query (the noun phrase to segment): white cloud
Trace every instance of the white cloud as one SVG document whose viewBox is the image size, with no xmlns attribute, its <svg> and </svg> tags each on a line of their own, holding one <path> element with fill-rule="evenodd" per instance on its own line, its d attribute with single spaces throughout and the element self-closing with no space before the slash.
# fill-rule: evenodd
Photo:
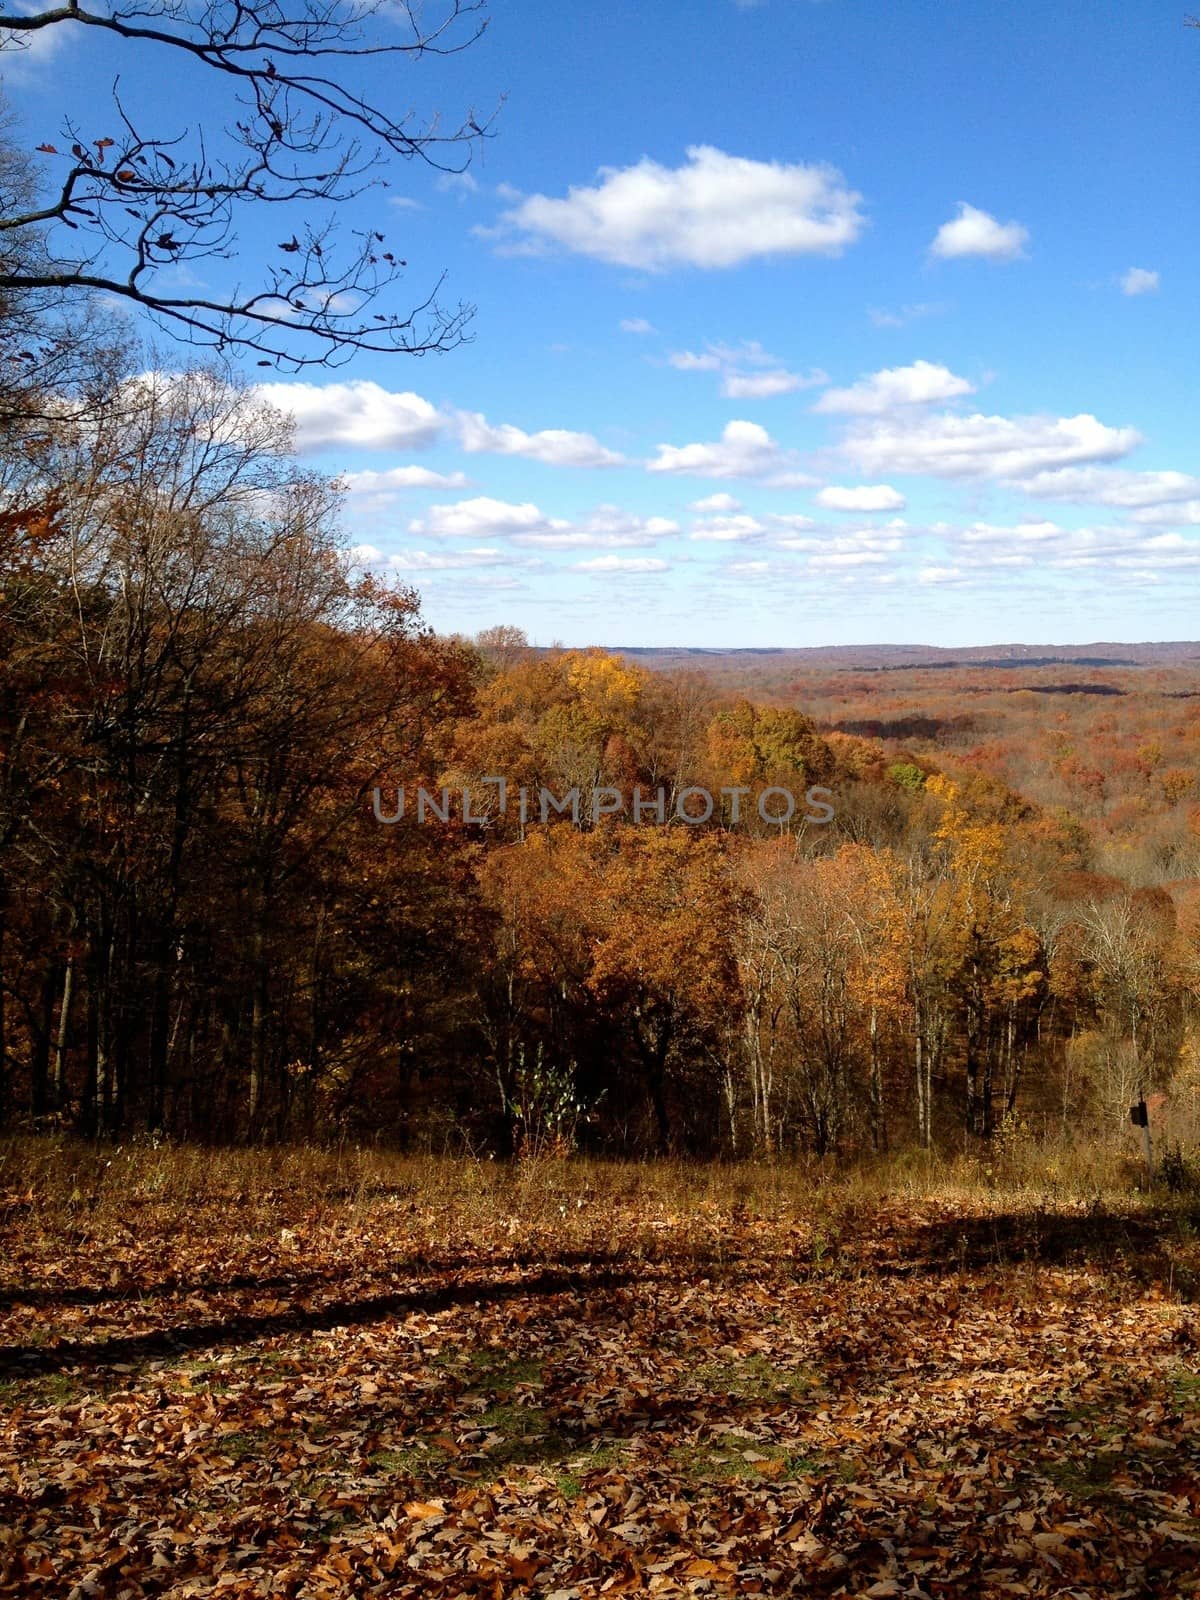
<svg viewBox="0 0 1200 1600">
<path fill-rule="evenodd" d="M 1161 526 L 1200 525 L 1200 498 L 1191 500 L 1171 503 L 1137 510 L 1132 513 L 1132 521 L 1145 526 Z"/>
<path fill-rule="evenodd" d="M 1160 275 L 1158 271 L 1131 266 L 1120 279 L 1120 287 L 1124 295 L 1133 297 L 1157 291 L 1160 285 Z"/>
<path fill-rule="evenodd" d="M 734 420 L 725 425 L 720 442 L 690 444 L 679 447 L 659 444 L 657 457 L 646 463 L 648 471 L 699 476 L 763 479 L 776 486 L 803 486 L 813 481 L 793 468 L 794 455 L 780 447 L 760 425 L 744 420 Z"/>
<path fill-rule="evenodd" d="M 766 515 L 764 521 L 772 528 L 793 532 L 814 528 L 818 525 L 812 518 L 804 514 L 796 513 L 777 514 L 773 513 Z"/>
<path fill-rule="evenodd" d="M 1008 418 L 978 414 L 963 417 L 945 413 L 883 420 L 852 429 L 837 450 L 867 476 L 928 473 L 936 477 L 1020 480 L 1063 467 L 1120 458 L 1142 441 L 1134 428 L 1112 428 L 1088 413 L 1068 418 L 1038 417 Z"/>
<path fill-rule="evenodd" d="M 834 541 L 819 538 L 801 540 L 795 536 L 817 527 L 816 522 L 810 517 L 797 513 L 780 514 L 770 513 L 760 517 L 746 515 L 718 515 L 701 518 L 694 523 L 690 537 L 693 541 L 728 543 L 755 541 L 768 533 L 789 536 L 776 538 L 775 542 L 782 548 L 817 548 Z"/>
<path fill-rule="evenodd" d="M 767 398 L 796 391 L 805 385 L 801 376 L 783 369 L 777 370 L 750 374 L 730 373 L 724 377 L 721 387 L 722 394 L 729 398 Z"/>
<path fill-rule="evenodd" d="M 828 383 L 828 375 L 818 368 L 804 374 L 790 372 L 779 359 L 766 351 L 758 341 L 743 341 L 740 345 L 732 346 L 722 343 L 709 343 L 704 352 L 698 353 L 690 350 L 671 352 L 667 358 L 669 364 L 681 371 L 718 372 L 722 374 L 721 393 L 728 398 L 767 398 Z"/>
<path fill-rule="evenodd" d="M 878 512 L 905 509 L 906 498 L 889 484 L 849 487 L 829 486 L 819 491 L 815 498 L 818 504 L 827 509 L 851 512 Z"/>
<path fill-rule="evenodd" d="M 366 449 L 408 449 L 430 444 L 444 428 L 446 419 L 429 401 L 410 391 L 391 392 L 367 379 L 320 386 L 303 382 L 259 384 L 255 392 L 264 401 L 295 417 L 297 450 L 315 451 L 335 445 Z"/>
<path fill-rule="evenodd" d="M 956 567 L 933 566 L 922 569 L 918 574 L 919 582 L 926 585 L 958 585 L 968 581 L 968 574 Z"/>
<path fill-rule="evenodd" d="M 448 571 L 509 565 L 514 563 L 513 554 L 494 548 L 474 548 L 469 550 L 428 552 L 421 550 L 398 553 L 387 558 L 387 566 L 396 572 L 421 572 Z"/>
<path fill-rule="evenodd" d="M 685 371 L 719 371 L 723 364 L 721 356 L 712 350 L 700 354 L 690 351 L 670 352 L 667 358 L 669 364 L 678 370 Z"/>
<path fill-rule="evenodd" d="M 509 424 L 491 425 L 481 413 L 459 412 L 458 419 L 461 442 L 469 453 L 487 452 L 521 457 L 552 465 L 575 467 L 607 467 L 622 464 L 623 457 L 604 447 L 590 434 L 560 429 L 547 429 L 531 434 Z"/>
<path fill-rule="evenodd" d="M 873 307 L 868 308 L 868 316 L 873 325 L 880 328 L 898 329 L 907 326 L 914 321 L 938 314 L 945 308 L 935 303 L 915 303 L 903 305 L 895 310 Z"/>
<path fill-rule="evenodd" d="M 517 533 L 512 536 L 512 544 L 541 549 L 619 548 L 645 546 L 680 532 L 679 524 L 671 519 L 656 516 L 642 517 L 606 505 L 601 506 L 577 523 L 555 521 L 540 529 Z"/>
<path fill-rule="evenodd" d="M 620 326 L 621 330 L 627 333 L 637 335 L 650 335 L 657 332 L 656 328 L 647 320 L 643 318 L 621 319 Z"/>
<path fill-rule="evenodd" d="M 829 389 L 814 405 L 813 410 L 819 413 L 857 415 L 881 415 L 903 406 L 940 402 L 975 393 L 975 387 L 967 380 L 954 374 L 945 366 L 919 360 L 908 366 L 881 370 L 863 378 L 850 387 Z"/>
<path fill-rule="evenodd" d="M 1186 538 L 1178 534 L 1173 533 L 1160 535 L 1147 539 L 1140 551 L 1161 565 L 1179 568 L 1192 568 L 1200 566 L 1200 541 Z"/>
<path fill-rule="evenodd" d="M 759 340 L 743 340 L 735 346 L 720 341 L 711 343 L 706 347 L 719 357 L 724 364 L 732 366 L 777 367 L 782 364 L 777 357 L 766 350 Z"/>
<path fill-rule="evenodd" d="M 790 536 L 779 538 L 774 541 L 778 548 L 798 552 L 821 553 L 842 556 L 855 556 L 865 553 L 881 557 L 894 554 L 903 548 L 903 531 L 884 531 L 869 528 L 834 536 L 828 535 Z"/>
<path fill-rule="evenodd" d="M 936 573 L 953 572 L 954 578 L 920 576 L 922 582 L 964 582 L 973 574 L 986 574 L 1005 569 L 1036 569 L 1040 572 L 1107 574 L 1124 582 L 1157 582 L 1173 571 L 1190 574 L 1200 569 L 1200 538 L 1173 533 L 1153 534 L 1138 526 L 1067 528 L 1050 521 L 1026 521 L 1012 527 L 978 522 L 962 529 L 939 523 L 930 530 L 951 548 L 953 567 L 931 569 Z"/>
<path fill-rule="evenodd" d="M 414 488 L 464 488 L 468 481 L 464 473 L 458 472 L 447 474 L 416 465 L 406 465 L 382 471 L 367 470 L 343 474 L 343 480 L 349 493 L 354 495 L 379 493 L 384 494 Z"/>
<path fill-rule="evenodd" d="M 503 224 L 524 235 L 524 250 L 536 250 L 550 244 L 621 266 L 657 271 L 684 265 L 710 269 L 730 268 L 756 258 L 810 254 L 838 255 L 858 237 L 864 225 L 859 194 L 847 188 L 840 172 L 828 166 L 766 162 L 731 156 L 709 145 L 689 146 L 685 165 L 672 170 L 646 157 L 627 169 L 602 168 L 595 185 L 572 187 L 565 199 L 533 194 L 504 214 Z"/>
<path fill-rule="evenodd" d="M 483 540 L 506 540 L 511 546 L 540 550 L 616 549 L 652 545 L 681 531 L 678 522 L 661 516 L 644 517 L 605 503 L 577 520 L 551 517 L 532 502 L 510 503 L 487 497 L 477 497 L 450 504 L 436 505 L 423 517 L 409 523 L 409 533 L 444 538 L 468 537 Z"/>
<path fill-rule="evenodd" d="M 469 170 L 442 173 L 436 181 L 436 188 L 442 192 L 455 193 L 461 198 L 478 192 L 480 187 L 478 180 Z"/>
<path fill-rule="evenodd" d="M 666 572 L 669 566 L 667 561 L 657 558 L 629 558 L 609 555 L 574 564 L 574 570 L 593 574 L 636 575 Z"/>
<path fill-rule="evenodd" d="M 2 78 L 5 85 L 36 83 L 42 75 L 40 71 L 56 58 L 64 48 L 76 43 L 74 32 L 52 25 L 34 31 L 0 29 L 0 48 L 4 57 Z M 28 16 L 37 14 L 42 8 L 28 0 L 18 0 L 13 8 L 16 13 Z"/>
<path fill-rule="evenodd" d="M 1200 499 L 1200 477 L 1175 471 L 1163 470 L 1137 472 L 1123 469 L 1098 467 L 1079 467 L 1043 472 L 1025 480 L 1022 486 L 1028 493 L 1037 497 L 1086 504 L 1100 504 L 1138 512 L 1150 508 L 1163 508 Z"/>
<path fill-rule="evenodd" d="M 998 525 L 978 522 L 960 530 L 943 524 L 935 525 L 934 532 L 950 536 L 968 546 L 1000 544 L 1029 544 L 1042 545 L 1061 539 L 1064 535 L 1063 527 L 1051 521 L 1021 522 L 1015 526 Z"/>
<path fill-rule="evenodd" d="M 432 506 L 425 517 L 413 520 L 408 526 L 412 534 L 429 534 L 446 537 L 498 537 L 568 527 L 567 523 L 557 523 L 545 517 L 535 504 L 528 502 L 516 504 L 482 496 L 453 503 Z"/>
<path fill-rule="evenodd" d="M 809 569 L 814 571 L 831 570 L 868 565 L 882 565 L 887 563 L 887 555 L 881 552 L 866 550 L 839 551 L 835 550 L 821 550 L 812 555 L 808 563 Z"/>
<path fill-rule="evenodd" d="M 989 213 L 964 202 L 960 202 L 958 216 L 940 227 L 930 247 L 930 253 L 939 260 L 979 257 L 995 261 L 1008 261 L 1021 257 L 1029 238 L 1028 229 L 1014 221 L 1002 224 Z"/>
<path fill-rule="evenodd" d="M 741 509 L 741 504 L 736 498 L 725 492 L 719 492 L 691 502 L 690 509 L 700 513 L 719 512 L 733 512 Z"/>
<path fill-rule="evenodd" d="M 758 519 L 746 514 L 711 517 L 696 523 L 690 535 L 692 541 L 728 543 L 752 541 L 762 537 L 765 525 Z"/>
</svg>

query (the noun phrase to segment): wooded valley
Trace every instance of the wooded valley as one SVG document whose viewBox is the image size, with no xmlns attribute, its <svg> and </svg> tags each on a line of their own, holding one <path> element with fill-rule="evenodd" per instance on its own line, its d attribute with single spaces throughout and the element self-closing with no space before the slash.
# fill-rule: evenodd
<svg viewBox="0 0 1200 1600">
<path fill-rule="evenodd" d="M 304 469 L 289 449 L 289 421 L 217 371 L 149 372 L 128 361 L 93 371 L 70 405 L 10 404 L 2 445 L 0 657 L 0 1090 L 6 1126 L 228 1141 L 369 1136 L 421 1151 L 852 1155 L 914 1145 L 961 1149 L 1019 1129 L 1108 1140 L 1146 1095 L 1171 1139 L 1194 1139 L 1200 1083 L 1200 647 L 1173 646 L 1157 658 L 1055 657 L 890 665 L 762 653 L 669 661 L 611 650 L 536 648 L 503 624 L 473 638 L 438 636 L 422 624 L 417 593 L 356 568 L 338 527 L 339 485 Z M 831 793 L 832 822 L 764 823 L 756 802 L 771 787 L 797 794 L 816 784 Z M 474 810 L 376 821 L 373 795 L 472 790 Z M 497 777 L 512 791 L 579 791 L 580 820 L 500 809 Z M 742 819 L 681 820 L 681 792 L 743 789 Z M 665 795 L 665 823 L 630 806 L 589 821 L 600 789 Z"/>
</svg>

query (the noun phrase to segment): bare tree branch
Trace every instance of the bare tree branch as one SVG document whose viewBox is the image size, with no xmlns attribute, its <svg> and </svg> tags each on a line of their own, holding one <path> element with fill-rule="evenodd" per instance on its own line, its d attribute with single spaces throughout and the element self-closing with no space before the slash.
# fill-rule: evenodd
<svg viewBox="0 0 1200 1600">
<path fill-rule="evenodd" d="M 230 82 L 234 121 L 216 134 L 204 128 L 144 134 L 113 85 L 118 127 L 95 139 L 67 118 L 59 143 L 41 143 L 39 152 L 61 164 L 52 195 L 0 197 L 0 301 L 24 294 L 94 291 L 138 307 L 186 342 L 257 355 L 260 364 L 289 368 L 340 364 L 358 350 L 419 354 L 451 348 L 465 338 L 472 307 L 441 305 L 442 278 L 408 310 L 385 309 L 407 266 L 380 231 L 359 229 L 338 240 L 329 209 L 387 181 L 379 172 L 386 154 L 461 173 L 491 126 L 471 114 L 449 132 L 382 109 L 337 76 L 337 66 L 366 58 L 455 54 L 478 40 L 486 26 L 483 0 L 444 0 L 434 23 L 420 22 L 410 4 L 378 0 L 148 0 L 98 13 L 73 2 L 32 14 L 13 9 L 0 8 L 0 50 L 20 47 L 42 30 L 73 26 L 108 32 L 132 48 L 171 49 Z M 277 245 L 281 257 L 253 292 L 180 294 L 195 262 L 234 260 L 242 207 L 299 206 L 303 220 Z M 306 70 L 313 61 L 332 62 L 327 73 Z"/>
</svg>

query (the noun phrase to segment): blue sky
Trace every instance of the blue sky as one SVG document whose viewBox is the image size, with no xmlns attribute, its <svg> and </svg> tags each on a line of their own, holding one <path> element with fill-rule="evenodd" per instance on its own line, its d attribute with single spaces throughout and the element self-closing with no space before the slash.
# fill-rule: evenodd
<svg viewBox="0 0 1200 1600">
<path fill-rule="evenodd" d="M 266 397 L 296 412 L 299 444 L 314 465 L 348 476 L 347 523 L 364 559 L 417 585 L 434 626 L 465 631 L 511 621 L 539 642 L 731 646 L 885 642 L 1066 642 L 1195 638 L 1200 568 L 1200 473 L 1194 420 L 1200 40 L 1183 7 L 1140 0 L 1030 0 L 1018 7 L 989 0 L 673 0 L 496 0 L 486 37 L 456 59 L 389 66 L 372 91 L 448 117 L 505 102 L 468 182 L 406 166 L 361 203 L 407 260 L 413 298 L 446 270 L 448 297 L 477 305 L 470 346 L 425 360 L 363 356 L 338 372 L 264 384 Z M 5 85 L 33 144 L 60 131 L 64 105 L 99 128 L 117 69 L 125 98 L 181 127 L 204 107 L 204 81 L 65 37 L 56 50 L 9 67 Z M 238 269 L 248 280 L 288 230 L 243 228 Z"/>
</svg>

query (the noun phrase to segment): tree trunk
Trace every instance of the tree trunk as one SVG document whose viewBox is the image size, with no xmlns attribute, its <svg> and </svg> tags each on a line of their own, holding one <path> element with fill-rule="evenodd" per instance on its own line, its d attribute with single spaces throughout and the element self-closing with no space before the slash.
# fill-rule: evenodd
<svg viewBox="0 0 1200 1600">
<path fill-rule="evenodd" d="M 56 1110 L 62 1111 L 66 1103 L 66 1059 L 74 981 L 75 962 L 72 956 L 67 959 L 63 975 L 58 1027 L 54 1050 L 54 1102 Z"/>
<path fill-rule="evenodd" d="M 49 1109 L 49 1071 L 55 1002 L 61 974 L 61 965 L 56 960 L 47 970 L 43 980 L 40 1001 L 40 1012 L 32 1047 L 30 1066 L 30 1112 L 35 1121 L 44 1117 Z"/>
</svg>

